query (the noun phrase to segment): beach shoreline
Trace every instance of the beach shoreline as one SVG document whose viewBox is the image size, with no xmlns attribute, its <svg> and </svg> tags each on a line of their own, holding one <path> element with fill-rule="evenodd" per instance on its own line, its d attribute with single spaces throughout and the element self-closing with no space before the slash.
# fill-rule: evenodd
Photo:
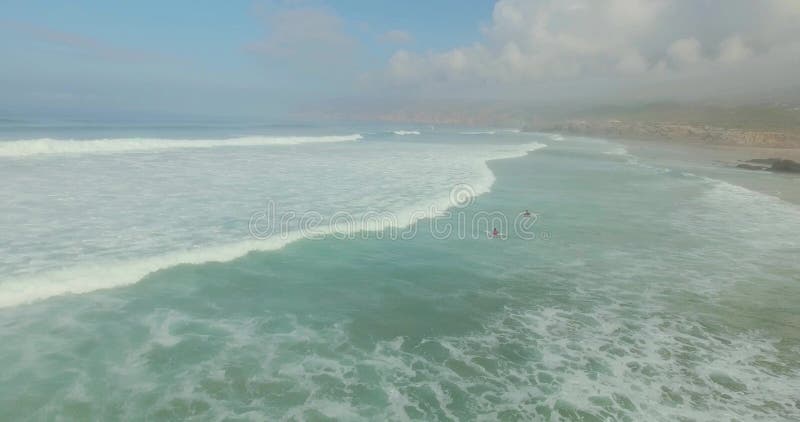
<svg viewBox="0 0 800 422">
<path fill-rule="evenodd" d="M 605 138 L 610 142 L 622 145 L 632 155 L 647 160 L 652 160 L 662 164 L 692 167 L 703 175 L 715 178 L 796 204 L 800 206 L 800 174 L 743 169 L 736 166 L 753 159 L 767 159 L 776 158 L 800 161 L 800 148 L 785 148 L 730 145 L 709 145 L 691 141 L 668 141 L 616 138 Z"/>
</svg>

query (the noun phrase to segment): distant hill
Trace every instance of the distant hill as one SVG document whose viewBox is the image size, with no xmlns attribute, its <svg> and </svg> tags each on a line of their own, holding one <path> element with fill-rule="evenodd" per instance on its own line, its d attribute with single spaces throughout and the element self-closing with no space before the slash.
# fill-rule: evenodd
<svg viewBox="0 0 800 422">
<path fill-rule="evenodd" d="M 607 106 L 590 108 L 567 113 L 559 120 L 573 120 L 577 119 L 595 121 L 619 120 L 624 122 L 659 123 L 666 123 L 696 126 L 713 126 L 721 128 L 730 129 L 800 133 L 800 105 L 789 104 L 743 105 L 738 106 L 683 104 L 670 103 L 649 104 L 628 106 Z"/>
<path fill-rule="evenodd" d="M 567 133 L 590 136 L 685 141 L 707 144 L 749 146 L 781 148 L 800 148 L 800 107 L 782 104 L 738 106 L 700 105 L 661 103 L 636 106 L 612 106 L 596 107 L 568 113 L 549 119 L 533 119 L 525 126 L 524 130 Z"/>
</svg>

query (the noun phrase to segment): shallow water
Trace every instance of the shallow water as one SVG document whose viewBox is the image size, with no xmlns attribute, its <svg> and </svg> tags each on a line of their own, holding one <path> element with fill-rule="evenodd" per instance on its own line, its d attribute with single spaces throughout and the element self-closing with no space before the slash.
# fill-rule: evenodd
<svg viewBox="0 0 800 422">
<path fill-rule="evenodd" d="M 800 210 L 795 205 L 715 179 L 713 172 L 668 167 L 621 153 L 618 146 L 599 140 L 527 134 L 404 129 L 404 136 L 374 129 L 357 142 L 257 146 L 104 154 L 63 154 L 9 159 L 3 162 L 5 208 L 2 223 L 5 234 L 0 277 L 0 359 L 6 367 L 0 376 L 0 419 L 176 419 L 221 420 L 305 419 L 704 420 L 797 420 L 800 416 L 800 309 Z M 390 229 L 291 242 L 287 238 L 263 247 L 249 234 L 248 221 L 272 199 L 279 212 L 315 210 L 327 216 L 338 210 L 392 212 L 417 230 L 412 239 L 392 239 Z M 441 236 L 441 227 L 493 211 L 513 220 L 524 208 L 535 212 L 534 239 L 521 240 L 512 227 L 499 227 L 509 237 L 488 239 L 482 226 L 463 235 Z M 451 203 L 451 188 L 465 182 L 477 196 L 441 215 Z M 412 219 L 416 209 L 438 218 Z"/>
</svg>

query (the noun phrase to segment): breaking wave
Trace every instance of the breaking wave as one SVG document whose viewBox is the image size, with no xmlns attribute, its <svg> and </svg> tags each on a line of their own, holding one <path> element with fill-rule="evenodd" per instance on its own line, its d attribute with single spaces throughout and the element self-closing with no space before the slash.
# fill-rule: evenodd
<svg viewBox="0 0 800 422">
<path fill-rule="evenodd" d="M 19 305 L 66 294 L 80 294 L 98 290 L 124 286 L 136 283 L 153 272 L 183 264 L 200 264 L 208 262 L 225 262 L 233 260 L 255 251 L 269 251 L 278 250 L 295 241 L 306 238 L 300 232 L 291 232 L 259 240 L 247 240 L 225 244 L 213 244 L 191 249 L 175 250 L 157 255 L 111 260 L 101 260 L 0 280 L 0 308 Z M 488 193 L 495 180 L 495 176 L 486 163 L 491 160 L 520 157 L 530 152 L 547 146 L 540 143 L 530 143 L 499 148 L 481 156 L 474 157 L 470 161 L 474 162 L 474 172 L 467 181 L 472 188 L 471 194 L 475 196 Z M 421 219 L 435 216 L 430 214 L 419 214 L 419 210 L 431 210 L 444 211 L 454 204 L 446 194 L 441 196 L 428 198 L 408 208 L 393 210 L 401 229 Z M 350 232 L 379 231 L 389 228 L 382 221 L 375 224 L 348 226 L 344 228 Z M 341 227 L 321 227 L 316 234 L 324 236 L 341 232 Z M 444 186 L 448 189 L 453 186 Z"/>
<path fill-rule="evenodd" d="M 138 138 L 99 139 L 89 140 L 65 140 L 48 138 L 0 142 L 0 157 L 18 158 L 38 155 L 57 154 L 105 154 L 152 151 L 192 148 L 238 147 L 249 146 L 280 146 L 313 143 L 352 142 L 363 139 L 359 133 L 348 135 L 318 136 L 253 136 L 224 139 L 198 139 L 194 140 L 184 139 Z"/>
</svg>

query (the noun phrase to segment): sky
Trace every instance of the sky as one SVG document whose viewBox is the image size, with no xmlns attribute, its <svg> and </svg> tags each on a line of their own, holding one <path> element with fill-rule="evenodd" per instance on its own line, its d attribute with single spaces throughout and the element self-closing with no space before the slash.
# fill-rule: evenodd
<svg viewBox="0 0 800 422">
<path fill-rule="evenodd" d="M 436 101 L 512 101 L 535 104 L 614 102 L 671 99 L 735 98 L 739 101 L 761 101 L 777 93 L 800 92 L 800 0 L 480 0 L 392 1 L 323 0 L 139 1 L 134 2 L 5 0 L 0 6 L 0 115 L 174 116 L 265 117 L 322 104 L 371 104 Z"/>
</svg>

